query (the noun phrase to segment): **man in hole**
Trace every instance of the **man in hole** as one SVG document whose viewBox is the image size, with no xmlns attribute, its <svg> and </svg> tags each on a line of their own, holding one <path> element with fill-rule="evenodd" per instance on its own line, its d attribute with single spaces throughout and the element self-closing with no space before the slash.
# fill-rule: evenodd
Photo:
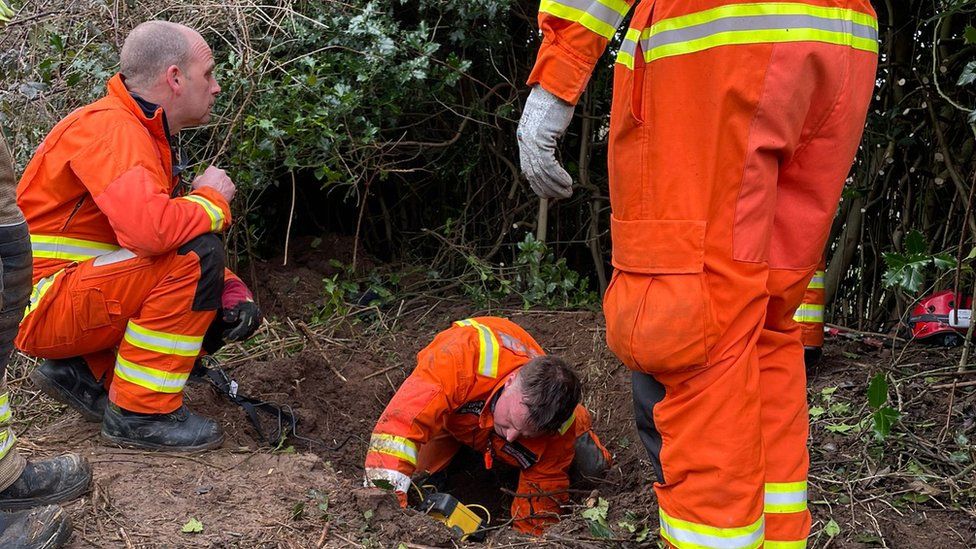
<svg viewBox="0 0 976 549">
<path fill-rule="evenodd" d="M 484 455 L 485 468 L 491 469 L 496 461 L 521 469 L 516 495 L 510 510 L 516 530 L 537 535 L 560 518 L 560 505 L 567 501 L 570 478 L 596 479 L 605 476 L 612 458 L 592 429 L 590 414 L 579 403 L 581 396 L 580 380 L 563 359 L 545 355 L 538 343 L 522 328 L 505 318 L 479 317 L 455 322 L 452 327 L 438 334 L 430 345 L 419 353 L 416 368 L 396 392 L 374 428 L 366 458 L 366 485 L 392 488 L 405 507 L 412 475 L 443 471 L 463 444 Z"/>
</svg>

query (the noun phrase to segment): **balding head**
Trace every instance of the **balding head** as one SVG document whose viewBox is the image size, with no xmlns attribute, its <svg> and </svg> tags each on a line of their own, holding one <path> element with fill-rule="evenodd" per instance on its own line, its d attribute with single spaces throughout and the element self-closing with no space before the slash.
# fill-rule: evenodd
<svg viewBox="0 0 976 549">
<path fill-rule="evenodd" d="M 197 32 L 183 25 L 166 21 L 153 20 L 142 23 L 133 29 L 126 38 L 122 48 L 120 59 L 120 71 L 125 78 L 127 86 L 133 90 L 140 90 L 152 87 L 166 72 L 169 67 L 174 65 L 184 70 L 191 55 L 191 47 L 195 39 L 202 40 Z"/>
</svg>

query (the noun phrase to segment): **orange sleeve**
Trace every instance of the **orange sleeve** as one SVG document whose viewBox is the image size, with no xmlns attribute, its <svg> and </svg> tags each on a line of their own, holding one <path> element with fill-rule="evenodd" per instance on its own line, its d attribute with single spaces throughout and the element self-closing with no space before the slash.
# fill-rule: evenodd
<svg viewBox="0 0 976 549">
<path fill-rule="evenodd" d="M 517 494 L 540 494 L 535 497 L 514 497 L 511 508 L 514 529 L 533 535 L 541 535 L 547 527 L 559 521 L 561 506 L 568 501 L 569 478 L 568 473 L 574 457 L 575 432 L 571 429 L 561 435 L 553 438 L 543 451 L 537 463 L 520 473 Z"/>
<path fill-rule="evenodd" d="M 87 189 L 115 232 L 119 245 L 141 256 L 154 256 L 173 250 L 200 235 L 224 230 L 232 222 L 229 204 L 218 192 L 210 188 L 198 189 L 183 197 L 170 197 L 170 176 L 163 173 L 154 146 L 145 130 L 126 122 L 116 123 L 95 141 L 82 149 L 69 163 L 70 168 Z"/>
<path fill-rule="evenodd" d="M 538 16 L 539 27 L 543 34 L 543 41 L 539 49 L 536 61 L 527 82 L 530 86 L 538 83 L 546 90 L 571 104 L 576 104 L 586 87 L 593 69 L 616 30 L 636 0 L 541 0 Z"/>
<path fill-rule="evenodd" d="M 410 486 L 410 476 L 415 471 L 420 447 L 439 431 L 446 415 L 462 405 L 473 382 L 465 357 L 469 335 L 466 330 L 448 330 L 438 335 L 436 339 L 418 354 L 418 365 L 397 391 L 380 417 L 372 433 L 365 463 L 367 480 L 374 485 L 391 488 L 398 492 L 406 492 Z"/>
</svg>

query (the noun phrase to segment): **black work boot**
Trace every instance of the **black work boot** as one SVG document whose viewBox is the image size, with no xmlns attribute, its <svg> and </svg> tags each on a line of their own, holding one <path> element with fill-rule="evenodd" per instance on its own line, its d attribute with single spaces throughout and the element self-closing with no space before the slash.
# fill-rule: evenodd
<svg viewBox="0 0 976 549">
<path fill-rule="evenodd" d="M 87 461 L 77 454 L 66 454 L 55 458 L 27 462 L 25 469 L 12 485 L 0 492 L 0 510 L 7 511 L 28 509 L 39 506 L 70 501 L 87 492 L 92 478 L 91 468 Z"/>
<path fill-rule="evenodd" d="M 102 437 L 111 442 L 127 447 L 169 451 L 190 452 L 205 450 L 219 447 L 223 440 L 223 431 L 216 421 L 191 412 L 185 405 L 168 414 L 143 414 L 124 410 L 110 403 L 106 410 L 102 424 Z"/>
<path fill-rule="evenodd" d="M 61 547 L 67 542 L 71 534 L 71 522 L 66 512 L 59 505 L 51 505 L 18 512 L 6 512 L 0 513 L 0 547 L 7 549 L 51 549 Z"/>
<path fill-rule="evenodd" d="M 107 392 L 103 385 L 95 379 L 86 362 L 80 356 L 66 359 L 54 359 L 44 360 L 29 376 L 33 383 L 41 392 L 81 413 L 86 420 L 92 422 L 101 422 L 107 402 Z"/>
<path fill-rule="evenodd" d="M 821 347 L 804 346 L 804 360 L 806 368 L 812 368 L 819 364 L 823 355 L 823 351 Z"/>
</svg>

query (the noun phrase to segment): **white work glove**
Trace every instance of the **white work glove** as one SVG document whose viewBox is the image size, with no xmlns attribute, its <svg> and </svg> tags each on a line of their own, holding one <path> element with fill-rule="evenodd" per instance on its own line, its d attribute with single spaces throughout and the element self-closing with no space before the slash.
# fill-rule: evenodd
<svg viewBox="0 0 976 549">
<path fill-rule="evenodd" d="M 557 141 L 565 132 L 572 119 L 575 107 L 547 91 L 539 85 L 534 85 L 526 102 L 517 130 L 521 167 L 522 171 L 534 192 L 542 198 L 569 198 L 572 194 L 572 178 L 558 162 L 555 155 Z"/>
</svg>

